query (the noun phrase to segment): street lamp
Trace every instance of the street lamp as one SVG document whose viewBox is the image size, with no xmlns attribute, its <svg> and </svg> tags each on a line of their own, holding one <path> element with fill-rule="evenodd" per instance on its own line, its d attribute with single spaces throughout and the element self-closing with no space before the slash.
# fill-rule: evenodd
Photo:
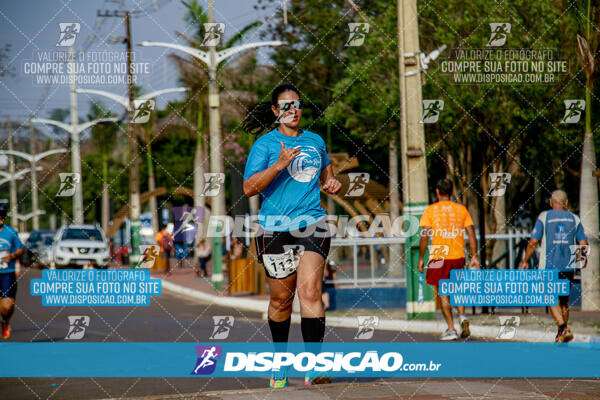
<svg viewBox="0 0 600 400">
<path fill-rule="evenodd" d="M 26 221 L 37 215 L 44 215 L 46 211 L 42 210 L 37 210 L 37 211 L 26 214 L 17 214 L 17 218 L 22 221 Z"/>
<path fill-rule="evenodd" d="M 46 214 L 44 210 L 36 210 L 36 211 L 26 214 L 16 214 L 17 219 L 20 221 L 20 231 L 25 231 L 25 227 L 24 225 L 28 220 L 32 218 L 32 217 L 37 218 L 41 215 L 42 215 Z M 10 213 L 7 215 L 11 215 Z"/>
<path fill-rule="evenodd" d="M 76 89 L 76 93 L 83 94 L 94 94 L 106 97 L 122 105 L 130 116 L 133 111 L 128 97 L 101 90 L 91 89 Z M 185 88 L 174 88 L 162 89 L 139 96 L 135 100 L 142 101 L 149 100 L 164 94 L 182 92 L 189 90 L 190 89 L 183 87 Z M 152 214 L 153 228 L 158 229 L 156 200 L 153 197 L 150 202 Z M 107 229 L 108 217 L 104 213 L 108 214 L 108 210 L 103 207 L 103 226 L 105 230 Z M 134 215 L 135 206 L 130 207 L 130 217 L 132 221 L 139 220 L 139 215 Z M 151 169 L 149 172 L 149 181 L 153 182 L 153 177 Z M 140 229 L 135 224 L 131 224 L 131 229 Z M 151 167 L 151 158 L 149 153 L 148 156 L 148 162 Z M 149 190 L 154 190 L 154 183 L 149 186 Z M 131 238 L 137 237 L 138 236 L 132 233 Z M 106 192 L 106 188 L 104 188 L 103 197 Z"/>
<path fill-rule="evenodd" d="M 90 89 L 76 89 L 76 93 L 85 94 L 94 94 L 106 97 L 111 99 L 121 104 L 127 111 L 131 111 L 128 97 L 123 96 L 119 95 L 109 92 L 100 90 Z M 149 100 L 161 95 L 169 93 L 183 92 L 189 90 L 188 88 L 170 88 L 168 89 L 163 89 L 159 90 L 139 96 L 134 100 Z"/>
<path fill-rule="evenodd" d="M 0 177 L 2 177 L 2 179 L 0 179 L 0 186 L 8 182 L 15 180 L 19 180 L 23 178 L 26 174 L 30 172 L 30 168 L 26 168 L 19 171 L 14 174 L 6 173 L 7 172 L 0 171 Z M 38 171 L 42 171 L 42 167 L 37 167 L 36 170 Z"/>
<path fill-rule="evenodd" d="M 9 191 L 10 191 L 10 195 L 11 199 L 16 199 L 17 196 L 16 191 L 16 185 L 13 183 L 17 180 L 22 179 L 25 175 L 31 171 L 30 168 L 26 168 L 14 173 L 7 173 L 0 170 L 0 177 L 3 177 L 3 179 L 0 179 L 0 186 L 8 182 L 11 183 Z M 18 205 L 15 201 L 15 204 L 11 204 L 13 210 L 18 210 Z M 16 229 L 16 223 L 15 225 L 16 219 L 11 222 Z M 41 167 L 37 167 L 36 170 L 41 172 L 42 168 Z M 3 153 L 1 156 L 6 157 Z"/>
<path fill-rule="evenodd" d="M 82 190 L 81 167 L 81 157 L 79 143 L 79 134 L 85 130 L 99 123 L 110 122 L 117 122 L 119 118 L 102 118 L 80 124 L 76 121 L 71 121 L 71 125 L 59 121 L 41 118 L 32 118 L 31 123 L 44 123 L 50 125 L 56 126 L 68 132 L 71 138 L 71 156 L 72 172 L 81 178 L 75 181 L 75 192 L 73 198 L 73 219 L 75 224 L 83 224 L 83 197 Z M 61 149 L 61 152 L 65 152 L 65 149 Z"/>
<path fill-rule="evenodd" d="M 142 41 L 139 45 L 145 47 L 165 47 L 183 52 L 201 61 L 207 65 L 209 74 L 209 92 L 208 103 L 209 107 L 210 147 L 210 162 L 211 172 L 220 174 L 223 173 L 221 133 L 220 134 L 219 93 L 216 78 L 217 67 L 219 63 L 236 54 L 249 49 L 265 46 L 279 46 L 285 44 L 285 42 L 279 41 L 267 41 L 250 43 L 229 48 L 216 52 L 215 47 L 211 45 L 209 53 L 189 46 L 173 43 Z M 219 190 L 218 194 L 214 197 L 211 206 L 211 214 L 218 216 L 225 216 L 225 190 Z M 223 281 L 223 276 L 221 270 L 220 257 L 215 257 L 214 267 L 212 278 L 214 286 L 219 291 Z M 221 240 L 213 240 L 213 254 L 221 254 Z M 212 0 L 209 4 L 209 19 L 212 23 Z"/>
<path fill-rule="evenodd" d="M 41 170 L 41 167 L 37 167 L 37 163 L 44 158 L 51 155 L 67 152 L 67 149 L 60 148 L 62 149 L 53 149 L 37 154 L 28 154 L 23 152 L 12 150 L 8 150 L 0 151 L 0 155 L 10 155 L 20 157 L 25 159 L 30 162 L 31 167 L 25 170 L 22 170 L 12 176 L 15 176 L 24 171 L 31 171 L 32 209 L 34 213 L 33 216 L 33 229 L 39 229 L 39 214 L 35 214 L 39 207 L 37 175 L 37 171 Z"/>
</svg>

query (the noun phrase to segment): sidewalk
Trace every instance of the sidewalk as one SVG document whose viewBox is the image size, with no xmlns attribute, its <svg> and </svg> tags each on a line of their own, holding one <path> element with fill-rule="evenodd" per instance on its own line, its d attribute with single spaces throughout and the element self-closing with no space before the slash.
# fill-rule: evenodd
<svg viewBox="0 0 600 400">
<path fill-rule="evenodd" d="M 267 319 L 268 295 L 255 295 L 231 296 L 225 291 L 214 291 L 210 278 L 198 278 L 192 268 L 175 268 L 168 274 L 152 271 L 152 277 L 161 279 L 163 290 L 222 306 L 263 313 L 263 319 Z M 528 314 L 521 314 L 520 309 L 513 308 L 506 310 L 496 308 L 497 314 L 484 314 L 470 315 L 472 309 L 468 306 L 466 311 L 471 323 L 472 336 L 480 338 L 496 340 L 500 327 L 498 316 L 520 316 L 520 325 L 516 330 L 513 341 L 553 342 L 556 334 L 556 326 L 550 314 L 545 314 L 545 308 L 530 308 Z M 447 328 L 439 310 L 435 321 L 407 320 L 405 309 L 353 309 L 343 310 L 327 311 L 327 325 L 331 326 L 357 329 L 357 316 L 374 315 L 379 317 L 378 329 L 398 331 L 439 334 Z M 575 342 L 600 342 L 600 312 L 585 312 L 571 309 L 569 325 L 575 333 Z M 292 322 L 300 323 L 300 316 L 296 311 L 292 316 Z M 228 287 L 224 281 L 223 287 Z"/>
<path fill-rule="evenodd" d="M 173 268 L 168 275 L 161 271 L 151 271 L 151 277 L 161 279 L 163 289 L 172 292 L 180 294 L 195 299 L 212 303 L 218 305 L 250 311 L 263 312 L 268 308 L 268 295 L 252 295 L 234 296 L 228 295 L 227 290 L 218 291 L 214 290 L 210 276 L 202 278 L 198 277 L 192 268 Z M 223 288 L 227 287 L 226 280 L 223 284 Z"/>
</svg>

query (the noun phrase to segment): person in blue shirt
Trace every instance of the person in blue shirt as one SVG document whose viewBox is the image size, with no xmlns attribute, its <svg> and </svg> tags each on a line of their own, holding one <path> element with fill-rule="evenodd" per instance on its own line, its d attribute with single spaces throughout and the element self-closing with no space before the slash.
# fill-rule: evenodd
<svg viewBox="0 0 600 400">
<path fill-rule="evenodd" d="M 556 190 L 551 194 L 550 203 L 551 210 L 544 211 L 539 215 L 527 247 L 526 254 L 519 268 L 524 269 L 529 268 L 529 260 L 537 247 L 541 242 L 541 251 L 538 269 L 552 269 L 557 270 L 560 279 L 568 279 L 571 285 L 574 279 L 575 268 L 585 268 L 587 261 L 588 240 L 579 217 L 567 210 L 568 199 L 566 193 L 561 190 Z M 569 310 L 569 296 L 560 296 L 558 305 L 549 307 L 558 327 L 556 342 L 570 342 L 573 338 L 573 334 L 568 326 Z"/>
<path fill-rule="evenodd" d="M 244 131 L 254 134 L 270 131 L 257 139 L 251 148 L 245 167 L 243 187 L 246 197 L 262 194 L 262 204 L 258 217 L 260 228 L 255 237 L 258 260 L 264 266 L 270 291 L 270 301 L 268 311 L 268 321 L 274 343 L 283 343 L 288 341 L 293 299 L 297 288 L 301 307 L 301 330 L 304 341 L 308 343 L 322 343 L 325 332 L 325 313 L 322 301 L 322 282 L 325 261 L 330 248 L 330 234 L 325 220 L 326 212 L 321 206 L 321 189 L 327 194 L 336 194 L 341 188 L 341 183 L 334 177 L 324 140 L 317 134 L 299 128 L 303 106 L 299 90 L 292 84 L 282 84 L 273 90 L 270 102 L 259 103 L 250 109 L 243 122 Z M 288 386 L 287 377 L 282 373 L 271 378 L 270 386 L 275 388 Z M 305 378 L 306 385 L 331 381 L 310 373 Z M 270 130 L 275 123 L 275 129 Z"/>
<path fill-rule="evenodd" d="M 14 311 L 15 300 L 17 289 L 17 281 L 15 271 L 15 262 L 24 252 L 24 247 L 18 236 L 16 230 L 4 223 L 7 213 L 7 205 L 4 203 L 0 205 L 0 315 L 2 319 L 1 328 L 3 339 L 9 339 L 11 332 L 9 321 Z"/>
</svg>

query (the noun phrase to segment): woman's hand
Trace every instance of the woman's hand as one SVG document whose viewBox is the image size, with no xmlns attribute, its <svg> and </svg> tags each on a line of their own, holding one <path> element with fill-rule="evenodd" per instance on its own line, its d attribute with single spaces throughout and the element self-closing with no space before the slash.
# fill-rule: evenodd
<svg viewBox="0 0 600 400">
<path fill-rule="evenodd" d="M 337 179 L 333 178 L 329 178 L 323 185 L 323 189 L 326 193 L 330 194 L 334 194 L 338 193 L 341 188 L 341 184 Z"/>
<path fill-rule="evenodd" d="M 275 179 L 280 172 L 287 168 L 295 157 L 301 153 L 301 149 L 289 148 L 285 148 L 284 144 L 280 140 L 281 146 L 278 160 L 267 168 L 265 170 L 257 172 L 249 178 L 244 180 L 243 185 L 244 194 L 249 197 L 259 194 L 263 190 Z"/>
<path fill-rule="evenodd" d="M 280 141 L 281 145 L 278 162 L 276 162 L 278 169 L 282 170 L 286 168 L 292 161 L 296 156 L 300 154 L 301 150 L 293 148 L 285 148 L 283 142 Z"/>
<path fill-rule="evenodd" d="M 333 170 L 331 164 L 329 164 L 323 169 L 319 178 L 322 186 L 322 190 L 326 193 L 332 195 L 338 193 L 341 188 L 341 184 L 338 180 L 334 178 Z"/>
</svg>

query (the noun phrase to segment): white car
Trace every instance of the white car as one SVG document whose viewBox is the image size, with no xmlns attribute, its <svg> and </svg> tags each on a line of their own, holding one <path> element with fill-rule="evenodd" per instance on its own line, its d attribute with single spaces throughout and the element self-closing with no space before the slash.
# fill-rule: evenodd
<svg viewBox="0 0 600 400">
<path fill-rule="evenodd" d="M 55 268 L 68 267 L 66 268 L 81 267 L 91 265 L 100 268 L 107 268 L 110 257 L 109 247 L 105 235 L 100 226 L 94 225 L 67 225 L 60 228 L 56 234 L 51 250 L 52 258 L 52 262 Z"/>
</svg>

